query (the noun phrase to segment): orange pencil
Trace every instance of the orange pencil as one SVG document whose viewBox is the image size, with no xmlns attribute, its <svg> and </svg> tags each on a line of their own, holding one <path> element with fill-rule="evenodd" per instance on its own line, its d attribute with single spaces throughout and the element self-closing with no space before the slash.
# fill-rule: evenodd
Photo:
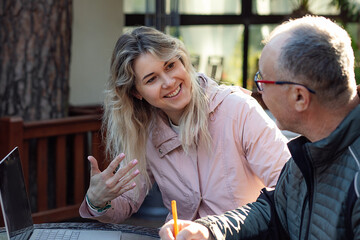
<svg viewBox="0 0 360 240">
<path fill-rule="evenodd" d="M 174 237 L 176 238 L 177 235 L 179 231 L 177 221 L 177 212 L 176 201 L 174 200 L 171 201 L 172 212 L 174 223 Z"/>
</svg>

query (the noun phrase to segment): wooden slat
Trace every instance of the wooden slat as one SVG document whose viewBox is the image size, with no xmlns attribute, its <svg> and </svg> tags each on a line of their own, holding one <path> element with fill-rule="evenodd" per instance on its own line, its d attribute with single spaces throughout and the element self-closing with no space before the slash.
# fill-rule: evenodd
<svg viewBox="0 0 360 240">
<path fill-rule="evenodd" d="M 38 211 L 43 211 L 48 209 L 48 193 L 47 189 L 48 183 L 48 164 L 47 143 L 47 139 L 41 138 L 43 139 L 38 139 L 37 148 L 36 153 L 37 151 L 37 203 Z"/>
<path fill-rule="evenodd" d="M 13 148 L 17 146 L 19 147 L 20 155 L 20 156 L 24 155 L 20 153 L 22 153 L 23 135 L 23 121 L 21 118 L 17 117 L 13 117 L 11 118 L 7 117 L 5 118 L 1 118 L 0 121 L 0 159 L 1 159 L 7 155 Z"/>
<path fill-rule="evenodd" d="M 24 180 L 25 182 L 26 188 L 29 194 L 29 142 L 27 141 L 26 140 L 23 144 L 23 154 L 20 156 L 21 160 L 22 167 L 24 176 Z"/>
<path fill-rule="evenodd" d="M 66 189 L 67 179 L 66 158 L 66 137 L 64 136 L 60 136 L 57 138 L 56 145 L 56 207 L 62 207 L 66 206 L 66 196 L 67 198 Z"/>
<path fill-rule="evenodd" d="M 32 214 L 32 217 L 35 224 L 42 223 L 57 222 L 73 218 L 76 218 L 80 217 L 79 212 L 79 210 L 80 204 L 75 204 L 73 205 L 72 205 L 60 208 L 53 209 Z"/>
<path fill-rule="evenodd" d="M 98 131 L 94 131 L 96 132 L 92 132 L 91 140 L 92 146 L 91 145 L 92 152 L 91 154 L 97 159 L 99 168 L 102 171 L 106 168 L 108 164 L 105 159 L 105 151 L 103 143 L 102 145 L 102 140 L 101 133 Z"/>
<path fill-rule="evenodd" d="M 84 167 L 84 135 L 82 134 L 76 134 L 74 138 L 74 191 L 74 202 L 77 203 L 81 203 L 83 199 L 85 194 L 85 190 L 84 175 L 85 174 Z"/>
<path fill-rule="evenodd" d="M 43 137 L 48 137 L 53 136 L 74 134 L 82 132 L 94 131 L 99 130 L 101 124 L 100 115 L 89 115 L 91 116 L 72 117 L 61 119 L 48 120 L 44 121 L 40 121 L 28 122 L 24 123 L 24 139 L 38 138 Z"/>
<path fill-rule="evenodd" d="M 104 162 L 104 151 L 99 132 L 101 125 L 101 119 L 100 115 L 92 115 L 90 116 L 72 117 L 46 121 L 23 122 L 21 118 L 14 117 L 8 118 L 0 118 L 0 153 L 5 155 L 16 146 L 18 146 L 22 160 L 23 170 L 27 188 L 36 184 L 37 194 L 37 212 L 33 214 L 35 224 L 36 223 L 60 221 L 79 216 L 78 209 L 85 195 L 85 181 L 88 182 L 88 178 L 89 172 L 85 168 L 86 163 L 85 148 L 85 139 L 90 133 L 91 139 L 91 146 L 92 152 L 87 154 L 96 156 L 100 164 Z M 55 200 L 56 202 L 55 209 L 48 209 L 48 185 L 49 181 L 48 170 L 48 137 L 53 137 L 57 138 L 55 152 L 56 159 L 55 166 L 55 182 L 56 192 Z M 29 140 L 36 139 L 37 144 L 36 149 L 36 154 L 37 176 L 36 183 L 29 181 L 29 173 L 30 175 L 29 162 L 30 147 Z M 69 167 L 67 165 L 69 156 L 74 168 L 74 175 L 72 179 L 74 180 L 74 201 L 75 205 L 66 205 L 68 199 L 66 186 L 68 180 L 67 171 Z M 68 147 L 67 138 L 70 136 L 75 136 L 73 146 L 74 147 L 72 156 L 67 155 Z"/>
<path fill-rule="evenodd" d="M 101 154 L 100 151 L 100 137 L 101 137 L 99 132 L 97 130 L 96 132 L 92 132 L 91 137 L 91 144 L 92 142 L 91 148 L 92 152 L 91 155 L 95 157 L 97 159 L 99 159 Z"/>
</svg>

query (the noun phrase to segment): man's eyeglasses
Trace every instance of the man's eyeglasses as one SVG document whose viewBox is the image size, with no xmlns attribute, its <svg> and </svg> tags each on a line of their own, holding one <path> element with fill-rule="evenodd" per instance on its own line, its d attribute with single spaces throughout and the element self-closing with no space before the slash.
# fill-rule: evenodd
<svg viewBox="0 0 360 240">
<path fill-rule="evenodd" d="M 257 87 L 259 91 L 263 91 L 263 84 L 279 84 L 277 85 L 288 84 L 299 85 L 304 87 L 311 93 L 315 94 L 316 92 L 313 90 L 302 84 L 293 82 L 285 81 L 275 81 L 263 80 L 263 79 L 259 70 L 255 75 L 254 80 Z"/>
</svg>

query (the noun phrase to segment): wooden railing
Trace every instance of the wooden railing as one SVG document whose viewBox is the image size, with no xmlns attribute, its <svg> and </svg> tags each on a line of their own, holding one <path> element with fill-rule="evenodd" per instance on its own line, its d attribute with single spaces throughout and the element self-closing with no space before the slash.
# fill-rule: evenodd
<svg viewBox="0 0 360 240">
<path fill-rule="evenodd" d="M 43 121 L 25 122 L 20 118 L 16 117 L 4 118 L 0 118 L 0 160 L 17 145 L 19 147 L 25 181 L 32 209 L 34 223 L 55 222 L 73 218 L 79 217 L 78 209 L 82 201 L 89 182 L 89 164 L 87 158 L 88 155 L 92 155 L 98 159 L 101 168 L 107 164 L 104 161 L 104 153 L 101 141 L 100 129 L 101 123 L 101 115 L 88 115 Z"/>
</svg>

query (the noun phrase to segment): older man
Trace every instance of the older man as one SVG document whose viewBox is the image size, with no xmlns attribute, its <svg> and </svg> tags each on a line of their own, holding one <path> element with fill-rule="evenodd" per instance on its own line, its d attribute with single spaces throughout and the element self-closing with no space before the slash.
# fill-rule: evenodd
<svg viewBox="0 0 360 240">
<path fill-rule="evenodd" d="M 260 69 L 255 78 L 256 83 L 265 103 L 276 118 L 279 128 L 296 132 L 302 135 L 288 143 L 292 157 L 285 166 L 279 178 L 275 191 L 268 191 L 264 189 L 257 201 L 221 215 L 199 219 L 194 223 L 187 221 L 179 221 L 180 231 L 176 239 L 259 239 L 263 238 L 278 239 L 353 239 L 360 239 L 360 199 L 358 195 L 360 191 L 360 101 L 357 95 L 354 73 L 354 55 L 351 45 L 351 41 L 346 31 L 331 21 L 322 17 L 306 17 L 289 21 L 277 27 L 266 41 L 259 63 Z M 160 232 L 161 239 L 173 239 L 173 221 L 163 226 Z"/>
</svg>

